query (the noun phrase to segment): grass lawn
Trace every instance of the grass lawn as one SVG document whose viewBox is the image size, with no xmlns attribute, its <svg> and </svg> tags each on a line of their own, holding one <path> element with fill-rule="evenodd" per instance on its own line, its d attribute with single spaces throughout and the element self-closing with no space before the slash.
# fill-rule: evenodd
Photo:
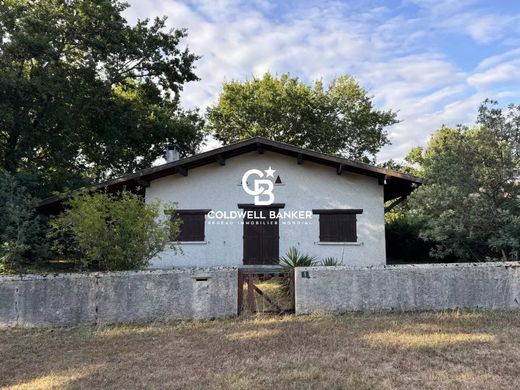
<svg viewBox="0 0 520 390">
<path fill-rule="evenodd" d="M 421 313 L 353 314 L 338 316 L 252 316 L 235 319 L 201 322 L 175 322 L 164 324 L 36 330 L 0 330 L 0 385 L 10 389 L 67 388 L 245 388 L 349 388 L 356 389 L 445 388 L 469 389 L 520 388 L 520 312 L 449 312 L 445 313 Z"/>
</svg>

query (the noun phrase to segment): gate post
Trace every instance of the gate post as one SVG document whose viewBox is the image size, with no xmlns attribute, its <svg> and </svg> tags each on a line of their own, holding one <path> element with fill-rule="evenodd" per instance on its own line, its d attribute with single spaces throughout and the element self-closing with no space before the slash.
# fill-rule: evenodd
<svg viewBox="0 0 520 390">
<path fill-rule="evenodd" d="M 248 273 L 248 305 L 251 312 L 254 313 L 256 312 L 256 308 L 255 295 L 253 280 L 253 273 L 251 269 L 250 269 Z"/>
<path fill-rule="evenodd" d="M 243 309 L 243 291 L 244 277 L 242 269 L 238 269 L 238 282 L 237 303 L 237 315 L 240 315 Z"/>
<path fill-rule="evenodd" d="M 294 313 L 295 311 L 295 282 L 296 272 L 296 268 L 293 268 L 293 269 L 289 271 L 289 276 L 288 274 L 290 286 L 290 291 L 291 309 Z"/>
</svg>

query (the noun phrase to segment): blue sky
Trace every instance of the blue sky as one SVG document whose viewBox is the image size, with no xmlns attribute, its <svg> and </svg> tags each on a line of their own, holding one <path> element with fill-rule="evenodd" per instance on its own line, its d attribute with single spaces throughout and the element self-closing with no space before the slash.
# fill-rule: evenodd
<svg viewBox="0 0 520 390">
<path fill-rule="evenodd" d="M 187 28 L 189 36 L 184 42 L 194 53 L 204 56 L 197 63 L 196 73 L 202 80 L 186 85 L 182 98 L 184 107 L 206 107 L 215 102 L 224 81 L 234 79 L 242 80 L 269 71 L 276 73 L 289 72 L 307 82 L 320 78 L 326 82 L 332 78 L 347 73 L 353 75 L 372 95 L 378 107 L 397 111 L 401 123 L 388 128 L 392 145 L 385 147 L 378 155 L 378 160 L 401 159 L 414 145 L 425 145 L 430 134 L 442 124 L 453 125 L 473 122 L 479 102 L 488 97 L 498 100 L 501 104 L 520 103 L 520 1 L 428 0 L 377 1 L 373 0 L 345 1 L 284 1 L 198 0 L 188 1 L 166 0 L 129 0 L 131 7 L 125 12 L 129 20 L 166 15 L 170 26 Z M 209 140 L 207 147 L 216 147 L 215 141 Z"/>
</svg>

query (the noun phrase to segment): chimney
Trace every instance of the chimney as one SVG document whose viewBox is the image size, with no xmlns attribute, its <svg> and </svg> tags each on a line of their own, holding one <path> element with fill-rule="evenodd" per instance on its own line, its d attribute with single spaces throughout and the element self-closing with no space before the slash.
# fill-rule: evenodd
<svg viewBox="0 0 520 390">
<path fill-rule="evenodd" d="M 179 160 L 180 157 L 179 152 L 175 146 L 173 145 L 168 145 L 166 151 L 165 158 L 167 162 L 168 163 L 170 163 Z"/>
</svg>

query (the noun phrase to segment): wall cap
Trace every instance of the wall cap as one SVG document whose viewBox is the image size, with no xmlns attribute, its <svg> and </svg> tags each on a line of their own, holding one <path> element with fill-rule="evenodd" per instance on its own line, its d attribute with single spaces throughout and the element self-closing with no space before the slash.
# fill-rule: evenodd
<svg viewBox="0 0 520 390">
<path fill-rule="evenodd" d="M 39 274 L 21 274 L 0 276 L 0 283 L 10 281 L 28 281 L 37 280 L 66 279 L 99 278 L 138 276 L 173 274 L 193 274 L 191 275 L 218 273 L 223 272 L 236 271 L 238 267 L 179 267 L 171 269 L 157 269 L 134 271 L 118 271 L 96 272 L 57 273 Z"/>
<path fill-rule="evenodd" d="M 356 270 L 397 270 L 395 271 L 410 269 L 439 269 L 450 268 L 454 269 L 467 268 L 490 268 L 494 267 L 505 268 L 520 268 L 520 262 L 510 261 L 512 262 L 493 262 L 471 263 L 446 263 L 410 264 L 382 265 L 356 266 L 323 266 L 301 267 L 297 267 L 298 272 L 301 270 L 308 271 L 314 270 L 319 271 L 327 271 Z"/>
</svg>

